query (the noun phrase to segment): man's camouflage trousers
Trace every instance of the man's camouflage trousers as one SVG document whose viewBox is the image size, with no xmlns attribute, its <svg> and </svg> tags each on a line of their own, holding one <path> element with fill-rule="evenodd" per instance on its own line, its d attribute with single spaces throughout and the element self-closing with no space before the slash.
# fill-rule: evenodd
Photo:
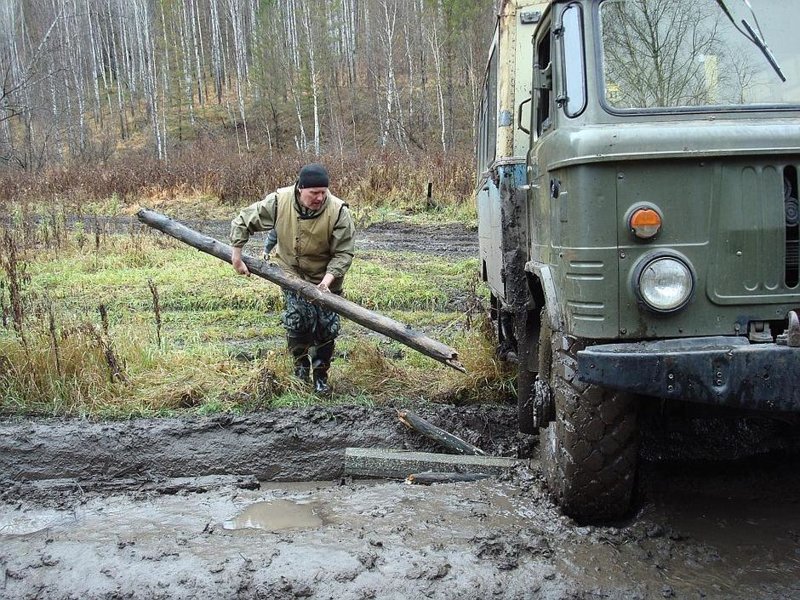
<svg viewBox="0 0 800 600">
<path fill-rule="evenodd" d="M 305 340 L 315 345 L 320 345 L 333 340 L 338 334 L 340 330 L 340 317 L 336 312 L 311 303 L 294 291 L 283 290 L 285 305 L 285 309 L 282 319 L 288 337 L 300 340 Z"/>
</svg>

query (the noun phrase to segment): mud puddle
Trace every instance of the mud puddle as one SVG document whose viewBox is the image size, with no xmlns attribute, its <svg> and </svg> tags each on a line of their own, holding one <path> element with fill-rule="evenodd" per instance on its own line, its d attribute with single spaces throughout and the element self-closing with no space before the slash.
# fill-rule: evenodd
<svg viewBox="0 0 800 600">
<path fill-rule="evenodd" d="M 258 529 L 272 532 L 293 529 L 311 529 L 320 527 L 325 524 L 325 520 L 320 516 L 321 508 L 319 504 L 312 502 L 306 503 L 289 500 L 277 499 L 278 500 L 256 502 L 248 506 L 234 518 L 223 523 L 223 529 L 231 531 L 246 529 Z"/>
<path fill-rule="evenodd" d="M 730 497 L 722 506 L 712 499 L 719 482 L 708 483 L 706 476 L 667 481 L 675 492 L 655 499 L 647 495 L 638 514 L 626 522 L 606 527 L 581 527 L 559 515 L 541 490 L 534 466 L 531 471 L 517 473 L 513 481 L 488 481 L 420 487 L 394 482 L 315 482 L 279 485 L 260 490 L 242 490 L 231 486 L 195 493 L 137 498 L 125 493 L 85 498 L 68 509 L 49 511 L 26 501 L 0 507 L 0 524 L 21 515 L 46 517 L 50 525 L 23 536 L 0 534 L 0 567 L 7 573 L 0 597 L 16 597 L 324 598 L 791 598 L 800 593 L 798 514 L 789 510 L 799 497 L 762 497 L 756 512 L 739 497 Z M 259 515 L 266 506 L 286 508 L 296 526 L 297 507 L 313 507 L 321 521 L 289 528 L 251 527 L 229 529 L 227 524 L 257 507 Z"/>
<path fill-rule="evenodd" d="M 558 562 L 558 573 L 572 575 L 580 587 L 600 589 L 619 587 L 625 582 L 638 597 L 695 598 L 795 598 L 800 592 L 800 537 L 796 534 L 800 521 L 800 492 L 797 475 L 800 457 L 768 456 L 755 460 L 742 460 L 700 465 L 691 463 L 643 464 L 636 515 L 615 527 L 574 528 L 573 532 L 593 540 L 593 544 L 571 544 L 563 549 Z"/>
</svg>

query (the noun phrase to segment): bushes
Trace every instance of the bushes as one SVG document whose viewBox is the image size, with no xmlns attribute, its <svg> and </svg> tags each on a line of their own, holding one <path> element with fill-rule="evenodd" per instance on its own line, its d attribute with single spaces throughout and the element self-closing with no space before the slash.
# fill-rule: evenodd
<svg viewBox="0 0 800 600">
<path fill-rule="evenodd" d="M 303 164 L 316 160 L 325 164 L 330 173 L 333 191 L 350 202 L 371 206 L 393 202 L 399 205 L 424 200 L 428 181 L 433 182 L 435 195 L 440 204 L 462 203 L 471 197 L 473 182 L 472 158 L 464 153 L 453 153 L 431 157 L 420 154 L 407 154 L 396 150 L 364 154 L 354 150 L 348 154 L 333 154 L 317 158 L 293 152 L 270 152 L 263 149 L 239 155 L 235 144 L 204 138 L 186 145 L 165 163 L 139 151 L 133 151 L 105 165 L 71 165 L 40 173 L 0 170 L 0 205 L 8 206 L 12 202 L 34 202 L 59 198 L 79 210 L 81 204 L 117 196 L 127 201 L 142 198 L 171 198 L 189 195 L 202 195 L 235 206 L 258 200 L 269 191 L 290 183 Z"/>
</svg>

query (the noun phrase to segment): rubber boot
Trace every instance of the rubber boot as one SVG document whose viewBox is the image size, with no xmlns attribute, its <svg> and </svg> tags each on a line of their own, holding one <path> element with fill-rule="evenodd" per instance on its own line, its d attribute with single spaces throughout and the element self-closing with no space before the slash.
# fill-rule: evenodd
<svg viewBox="0 0 800 600">
<path fill-rule="evenodd" d="M 331 389 L 328 383 L 328 372 L 334 351 L 334 340 L 330 341 L 315 347 L 313 361 L 312 360 L 313 374 L 314 393 L 321 396 L 327 396 L 331 394 Z"/>
<path fill-rule="evenodd" d="M 309 343 L 304 340 L 287 336 L 287 342 L 289 350 L 293 357 L 294 361 L 294 376 L 302 381 L 306 383 L 309 381 L 311 369 L 311 360 L 309 354 Z"/>
</svg>

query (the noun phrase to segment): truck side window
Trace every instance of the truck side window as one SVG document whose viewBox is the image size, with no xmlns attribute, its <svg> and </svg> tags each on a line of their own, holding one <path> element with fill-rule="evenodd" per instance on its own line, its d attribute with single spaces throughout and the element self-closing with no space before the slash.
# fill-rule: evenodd
<svg viewBox="0 0 800 600">
<path fill-rule="evenodd" d="M 585 60 L 584 50 L 582 8 L 577 4 L 571 4 L 562 12 L 563 42 L 561 48 L 562 53 L 563 71 L 562 91 L 563 97 L 559 99 L 563 102 L 564 112 L 569 117 L 575 117 L 582 113 L 586 105 Z"/>
<path fill-rule="evenodd" d="M 550 125 L 551 121 L 551 89 L 535 89 L 536 113 L 536 134 L 538 138 Z M 537 42 L 534 68 L 541 70 L 551 68 L 551 37 L 550 30 L 548 27 L 544 37 Z"/>
<path fill-rule="evenodd" d="M 497 71 L 498 65 L 496 46 L 492 52 L 484 83 L 481 101 L 479 118 L 477 147 L 478 169 L 479 176 L 486 171 L 495 159 L 496 151 L 497 105 Z"/>
</svg>

